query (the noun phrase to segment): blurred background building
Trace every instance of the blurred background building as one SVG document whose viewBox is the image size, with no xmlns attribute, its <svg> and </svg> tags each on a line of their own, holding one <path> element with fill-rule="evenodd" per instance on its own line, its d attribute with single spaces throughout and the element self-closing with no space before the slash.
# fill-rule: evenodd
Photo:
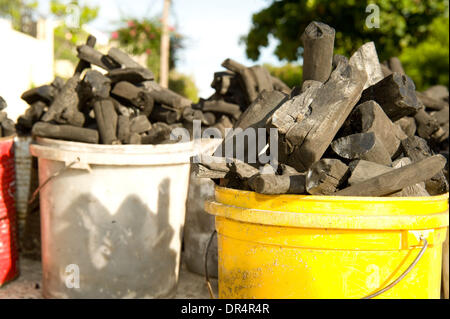
<svg viewBox="0 0 450 319">
<path fill-rule="evenodd" d="M 31 87 L 41 85 L 52 81 L 54 76 L 53 47 L 53 26 L 51 21 L 43 19 L 30 22 L 29 34 L 14 30 L 10 20 L 0 19 L 0 33 L 3 43 L 0 50 L 0 94 L 7 102 L 9 106 L 8 111 L 9 117 L 15 120 L 29 105 L 20 99 L 20 93 Z"/>
</svg>

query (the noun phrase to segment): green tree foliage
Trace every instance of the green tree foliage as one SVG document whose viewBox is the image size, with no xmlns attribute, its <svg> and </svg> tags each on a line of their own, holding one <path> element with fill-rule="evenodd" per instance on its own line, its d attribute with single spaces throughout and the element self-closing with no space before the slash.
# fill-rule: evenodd
<svg viewBox="0 0 450 319">
<path fill-rule="evenodd" d="M 37 7 L 39 3 L 35 0 L 0 0 L 0 17 L 4 17 L 10 19 L 15 30 L 22 30 L 22 19 L 24 15 L 32 15 Z"/>
<path fill-rule="evenodd" d="M 179 94 L 188 98 L 194 102 L 198 102 L 199 99 L 198 94 L 198 90 L 193 80 L 190 76 L 176 72 L 174 70 L 169 73 L 169 88 L 175 92 L 179 93 Z"/>
<path fill-rule="evenodd" d="M 278 67 L 268 64 L 264 64 L 264 66 L 270 73 L 272 75 L 279 78 L 281 80 L 291 88 L 295 86 L 299 86 L 302 81 L 302 68 L 300 65 L 288 63 L 283 66 Z"/>
<path fill-rule="evenodd" d="M 136 55 L 147 54 L 147 67 L 152 70 L 156 78 L 159 79 L 160 63 L 160 47 L 162 30 L 162 26 L 158 19 L 154 18 L 150 19 L 145 18 L 140 20 L 136 19 L 124 19 L 120 28 L 111 34 L 111 38 L 118 41 L 120 46 L 130 53 Z M 181 34 L 177 33 L 173 27 L 170 27 L 170 53 L 169 68 L 173 69 L 176 63 L 178 50 L 183 48 L 182 44 L 183 38 Z"/>
<path fill-rule="evenodd" d="M 435 19 L 431 25 L 431 31 L 428 37 L 421 43 L 414 47 L 408 47 L 404 49 L 400 57 L 406 71 L 413 80 L 418 88 L 425 89 L 431 85 L 440 84 L 449 86 L 449 32 L 449 18 L 440 17 Z"/>
<path fill-rule="evenodd" d="M 405 69 L 408 74 L 419 73 L 418 68 L 411 61 L 412 49 L 416 48 L 416 54 L 420 52 L 420 59 L 434 63 L 439 59 L 438 66 L 447 65 L 441 69 L 432 68 L 438 72 L 433 79 L 427 78 L 417 83 L 420 88 L 440 80 L 448 83 L 448 77 L 443 74 L 448 72 L 448 53 L 445 61 L 441 59 L 446 45 L 448 51 L 448 0 L 383 0 L 373 1 L 339 0 L 309 0 L 305 1 L 291 0 L 278 0 L 272 2 L 268 7 L 253 15 L 252 20 L 253 24 L 249 32 L 243 39 L 248 57 L 254 60 L 259 59 L 261 47 L 267 47 L 271 36 L 279 41 L 275 53 L 280 60 L 296 61 L 302 56 L 302 50 L 300 37 L 307 25 L 314 20 L 324 22 L 336 29 L 335 52 L 341 54 L 349 55 L 364 43 L 368 41 L 374 41 L 381 61 L 393 56 L 399 56 L 405 64 Z M 367 28 L 365 21 L 370 12 L 366 12 L 366 8 L 369 3 L 374 3 L 380 7 L 380 21 L 379 28 Z M 444 37 L 446 41 L 436 41 Z M 422 66 L 429 64 L 423 61 Z M 447 25 L 445 31 L 443 25 Z M 426 51 L 422 52 L 419 48 Z"/>
<path fill-rule="evenodd" d="M 129 53 L 135 55 L 141 55 L 145 54 L 147 59 L 147 67 L 154 73 L 156 81 L 159 79 L 160 67 L 160 47 L 162 31 L 162 26 L 160 22 L 157 18 L 146 19 L 123 19 L 121 26 L 118 30 L 112 32 L 111 37 L 113 41 L 118 41 L 119 46 Z M 170 70 L 169 77 L 169 88 L 174 91 L 194 101 L 198 101 L 198 90 L 192 78 L 186 75 L 178 73 L 174 71 L 177 60 L 177 54 L 183 47 L 183 36 L 176 32 L 175 28 L 169 26 L 170 38 L 170 43 L 169 66 Z"/>
<path fill-rule="evenodd" d="M 74 63 L 78 61 L 76 54 L 76 46 L 85 42 L 88 35 L 82 28 L 84 25 L 94 20 L 98 16 L 99 8 L 98 6 L 94 7 L 82 4 L 77 0 L 68 1 L 56 0 L 52 0 L 50 3 L 50 10 L 53 16 L 60 20 L 60 24 L 54 29 L 54 51 L 55 59 L 62 59 L 69 60 Z"/>
</svg>

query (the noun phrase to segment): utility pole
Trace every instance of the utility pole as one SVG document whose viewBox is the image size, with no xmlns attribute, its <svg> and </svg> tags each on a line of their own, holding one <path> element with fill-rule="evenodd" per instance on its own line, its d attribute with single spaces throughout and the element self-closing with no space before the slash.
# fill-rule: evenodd
<svg viewBox="0 0 450 319">
<path fill-rule="evenodd" d="M 162 33 L 160 50 L 160 86 L 167 88 L 168 86 L 169 78 L 168 80 L 169 74 L 169 60 L 170 42 L 168 22 L 170 9 L 171 0 L 164 0 L 163 12 L 162 17 Z"/>
</svg>

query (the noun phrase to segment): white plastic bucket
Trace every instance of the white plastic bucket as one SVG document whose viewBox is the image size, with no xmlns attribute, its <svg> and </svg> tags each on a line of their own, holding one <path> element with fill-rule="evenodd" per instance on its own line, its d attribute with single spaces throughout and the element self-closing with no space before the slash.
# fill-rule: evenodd
<svg viewBox="0 0 450 319">
<path fill-rule="evenodd" d="M 32 155 L 38 157 L 39 166 L 42 247 L 43 295 L 47 298 L 161 298 L 174 296 L 178 279 L 182 232 L 185 216 L 185 207 L 189 182 L 190 158 L 194 153 L 194 142 L 165 145 L 96 145 L 39 138 L 30 147 Z M 42 186 L 50 178 L 50 182 Z"/>
</svg>

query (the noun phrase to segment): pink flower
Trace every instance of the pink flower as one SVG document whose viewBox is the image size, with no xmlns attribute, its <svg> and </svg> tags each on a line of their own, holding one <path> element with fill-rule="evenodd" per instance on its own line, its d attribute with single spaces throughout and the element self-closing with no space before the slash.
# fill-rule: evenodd
<svg viewBox="0 0 450 319">
<path fill-rule="evenodd" d="M 137 36 L 136 35 L 136 31 L 137 30 L 134 29 L 130 30 L 130 35 L 133 37 Z"/>
<path fill-rule="evenodd" d="M 118 39 L 119 35 L 117 31 L 111 33 L 111 38 L 114 39 Z"/>
<path fill-rule="evenodd" d="M 149 36 L 150 39 L 154 39 L 155 38 L 155 34 L 153 33 L 152 32 Z"/>
<path fill-rule="evenodd" d="M 129 27 L 133 27 L 135 25 L 134 21 L 131 20 L 127 22 L 127 23 Z"/>
<path fill-rule="evenodd" d="M 147 55 L 150 55 L 152 52 L 152 50 L 148 48 L 147 48 L 145 52 L 146 52 Z"/>
<path fill-rule="evenodd" d="M 176 30 L 175 29 L 173 26 L 169 26 L 168 29 L 171 33 L 172 32 Z"/>
</svg>

